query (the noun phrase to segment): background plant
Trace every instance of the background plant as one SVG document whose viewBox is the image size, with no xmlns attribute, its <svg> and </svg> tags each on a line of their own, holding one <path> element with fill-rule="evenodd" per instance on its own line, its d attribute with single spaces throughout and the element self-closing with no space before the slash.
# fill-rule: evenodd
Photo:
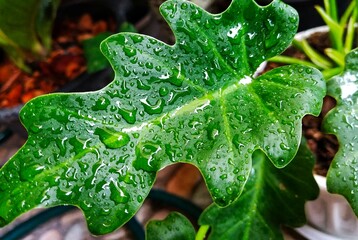
<svg viewBox="0 0 358 240">
<path fill-rule="evenodd" d="M 357 133 L 357 126 L 356 119 L 358 119 L 357 110 L 357 61 L 357 49 L 351 50 L 354 45 L 355 33 L 355 26 L 357 19 L 357 14 L 358 8 L 355 0 L 352 1 L 340 19 L 338 18 L 337 7 L 337 2 L 334 0 L 324 0 L 325 10 L 318 6 L 316 8 L 329 28 L 329 36 L 332 47 L 325 49 L 325 57 L 319 53 L 308 44 L 307 40 L 293 40 L 293 46 L 304 52 L 309 58 L 311 62 L 299 60 L 291 57 L 281 56 L 276 56 L 270 60 L 283 63 L 296 64 L 298 63 L 319 68 L 325 77 L 327 82 L 327 95 L 333 97 L 337 102 L 336 107 L 330 111 L 324 119 L 322 126 L 323 131 L 330 134 L 334 134 L 337 138 L 340 146 L 338 152 L 334 158 L 327 175 L 327 188 L 330 192 L 341 194 L 347 199 L 356 215 L 358 215 L 358 180 L 357 147 L 358 141 L 356 137 Z"/>
<path fill-rule="evenodd" d="M 200 169 L 215 203 L 221 207 L 229 207 L 239 201 L 250 206 L 241 210 L 259 213 L 249 214 L 250 224 L 249 231 L 244 230 L 242 238 L 248 238 L 253 228 L 266 224 L 273 227 L 274 236 L 282 237 L 278 229 L 281 224 L 300 225 L 304 219 L 303 203 L 317 195 L 318 189 L 312 177 L 312 161 L 305 157 L 295 169 L 285 168 L 297 154 L 301 140 L 301 118 L 307 114 L 319 115 L 326 88 L 321 73 L 314 68 L 295 65 L 275 69 L 255 79 L 253 75 L 261 63 L 285 50 L 289 45 L 297 30 L 298 18 L 295 10 L 278 0 L 265 7 L 260 7 L 252 0 L 234 0 L 228 9 L 220 14 L 211 14 L 188 2 L 180 0 L 172 0 L 164 3 L 160 10 L 175 34 L 176 44 L 170 46 L 153 38 L 133 33 L 123 33 L 111 36 L 102 43 L 101 49 L 110 62 L 115 72 L 114 82 L 104 88 L 92 93 L 54 94 L 39 97 L 26 104 L 20 113 L 21 119 L 29 133 L 28 141 L 0 170 L 0 226 L 5 225 L 21 214 L 35 207 L 47 207 L 65 204 L 75 205 L 83 210 L 90 230 L 95 234 L 103 234 L 114 230 L 130 219 L 142 204 L 151 188 L 159 170 L 174 163 L 183 162 L 192 164 Z M 278 197 L 290 199 L 299 196 L 279 219 L 266 219 L 260 213 L 268 213 Z M 302 191 L 302 178 L 309 187 L 309 191 Z M 262 217 L 259 224 L 254 223 L 255 217 Z M 266 228 L 261 234 L 272 235 Z M 299 179 L 295 178 L 297 172 L 303 173 Z M 204 225 L 213 224 L 202 219 Z M 265 199 L 264 204 L 258 204 L 260 199 Z"/>
<path fill-rule="evenodd" d="M 324 0 L 324 9 L 319 6 L 315 6 L 318 12 L 326 24 L 328 28 L 331 47 L 324 49 L 324 55 L 316 50 L 304 39 L 294 39 L 292 43 L 293 46 L 303 52 L 310 59 L 307 61 L 287 56 L 276 56 L 269 60 L 271 61 L 280 63 L 301 64 L 314 67 L 321 70 L 326 79 L 328 79 L 340 73 L 344 70 L 345 62 L 345 56 L 353 49 L 355 36 L 355 24 L 357 21 L 358 8 L 357 7 L 356 0 L 352 0 L 350 4 L 341 17 L 338 16 L 338 9 L 336 0 Z"/>
<path fill-rule="evenodd" d="M 40 0 L 14 1 L 0 0 L 0 46 L 7 54 L 17 66 L 26 71 L 30 71 L 30 68 L 25 64 L 25 59 L 31 59 L 33 60 L 45 58 L 51 47 L 51 36 L 53 24 L 60 1 L 61 0 Z"/>
</svg>

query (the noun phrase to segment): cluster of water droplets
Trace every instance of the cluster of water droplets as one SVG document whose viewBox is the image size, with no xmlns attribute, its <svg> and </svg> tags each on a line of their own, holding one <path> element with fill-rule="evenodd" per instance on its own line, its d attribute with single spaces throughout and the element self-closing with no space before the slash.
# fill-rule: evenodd
<svg viewBox="0 0 358 240">
<path fill-rule="evenodd" d="M 328 82 L 328 93 L 337 99 L 337 105 L 326 117 L 323 124 L 325 131 L 332 133 L 337 136 L 340 145 L 339 150 L 332 162 L 328 177 L 328 189 L 335 192 L 343 195 L 350 200 L 353 209 L 357 212 L 358 206 L 358 158 L 357 149 L 358 139 L 357 135 L 358 123 L 358 111 L 357 107 L 358 100 L 356 92 L 358 87 L 357 81 L 358 77 L 356 72 L 349 69 L 347 72 L 340 76 L 334 78 Z"/>
</svg>

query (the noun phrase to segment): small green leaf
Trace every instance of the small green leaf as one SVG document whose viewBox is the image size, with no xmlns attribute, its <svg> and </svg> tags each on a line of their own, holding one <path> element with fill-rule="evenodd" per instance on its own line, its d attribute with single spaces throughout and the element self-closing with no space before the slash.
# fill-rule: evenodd
<svg viewBox="0 0 358 240">
<path fill-rule="evenodd" d="M 204 211 L 199 220 L 200 225 L 212 225 L 212 230 L 209 239 L 240 239 L 244 240 L 248 239 L 284 239 L 280 230 L 282 225 L 297 227 L 305 223 L 304 205 L 307 200 L 313 200 L 318 196 L 319 190 L 312 174 L 312 170 L 314 163 L 314 158 L 306 146 L 302 144 L 298 153 L 295 158 L 288 166 L 283 169 L 278 169 L 274 167 L 262 152 L 255 152 L 253 159 L 253 168 L 248 181 L 240 198 L 230 206 L 223 208 L 213 205 Z"/>
<path fill-rule="evenodd" d="M 111 35 L 112 34 L 108 32 L 104 32 L 104 33 L 99 34 L 92 38 L 83 41 L 83 49 L 87 64 L 87 70 L 89 73 L 93 73 L 104 69 L 110 66 L 110 65 L 107 59 L 102 53 L 100 50 L 100 44 L 103 40 Z"/>
<path fill-rule="evenodd" d="M 84 53 L 87 63 L 87 70 L 89 73 L 93 73 L 104 69 L 108 67 L 110 67 L 110 65 L 107 59 L 102 53 L 100 49 L 100 43 L 105 39 L 111 35 L 111 33 L 109 32 L 105 32 L 99 34 L 92 38 L 83 41 L 83 45 Z M 133 33 L 137 32 L 137 31 L 133 25 L 127 22 L 125 22 L 120 25 L 119 32 L 133 32 Z"/>
<path fill-rule="evenodd" d="M 108 233 L 122 225 L 135 214 L 148 194 L 159 170 L 174 163 L 185 162 L 195 165 L 201 171 L 215 202 L 222 206 L 228 205 L 238 198 L 251 171 L 252 152 L 261 148 L 277 167 L 284 167 L 291 161 L 297 152 L 301 136 L 301 118 L 308 113 L 319 115 L 325 91 L 325 83 L 319 70 L 301 66 L 288 66 L 276 69 L 255 79 L 251 77 L 262 62 L 280 53 L 288 47 L 295 34 L 298 22 L 297 14 L 292 8 L 277 0 L 265 7 L 260 7 L 252 0 L 234 0 L 228 9 L 220 14 L 211 14 L 189 2 L 180 0 L 170 0 L 161 5 L 161 12 L 172 28 L 177 40 L 172 47 L 153 38 L 133 33 L 120 33 L 107 38 L 100 46 L 115 72 L 115 80 L 105 88 L 92 93 L 56 94 L 39 97 L 28 103 L 20 112 L 21 119 L 29 133 L 28 141 L 0 171 L 0 217 L 5 225 L 24 212 L 38 206 L 53 206 L 61 204 L 69 204 L 79 206 L 85 214 L 89 229 L 96 234 Z"/>
<path fill-rule="evenodd" d="M 166 240 L 195 240 L 195 230 L 190 221 L 186 217 L 179 213 L 174 212 L 170 214 L 162 221 L 157 220 L 153 220 L 148 223 L 146 231 L 146 239 L 151 240 L 155 240 L 159 239 Z"/>
<path fill-rule="evenodd" d="M 137 30 L 134 25 L 128 22 L 125 22 L 121 24 L 119 28 L 119 32 L 128 32 L 137 33 Z"/>
<path fill-rule="evenodd" d="M 340 146 L 338 151 L 330 167 L 327 178 L 327 185 L 329 192 L 336 193 L 343 195 L 348 201 L 358 217 L 358 130 L 358 49 L 355 49 L 346 56 L 346 65 L 345 70 L 342 74 L 331 79 L 327 84 L 328 89 L 328 94 L 335 98 L 337 102 L 337 104 L 335 108 L 329 112 L 324 120 L 323 127 L 326 132 L 334 134 L 337 136 Z"/>
</svg>

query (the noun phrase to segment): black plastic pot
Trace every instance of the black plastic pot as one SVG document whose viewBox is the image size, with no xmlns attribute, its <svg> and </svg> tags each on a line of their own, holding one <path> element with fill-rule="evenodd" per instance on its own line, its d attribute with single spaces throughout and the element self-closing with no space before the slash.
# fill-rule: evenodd
<svg viewBox="0 0 358 240">
<path fill-rule="evenodd" d="M 63 3 L 58 10 L 57 14 L 56 21 L 69 17 L 69 18 L 77 16 L 82 13 L 89 12 L 94 19 L 103 17 L 106 18 L 110 17 L 115 20 L 116 26 L 116 32 L 119 28 L 119 27 L 124 21 L 128 21 L 134 23 L 143 17 L 148 9 L 144 4 L 139 5 L 136 1 L 126 0 L 70 0 L 62 2 Z M 97 90 L 102 88 L 108 84 L 113 80 L 113 72 L 111 68 L 108 68 L 98 72 L 90 74 L 86 72 L 57 91 L 58 92 L 81 92 Z M 27 133 L 20 121 L 18 116 L 19 111 L 23 106 L 22 104 L 11 108 L 4 108 L 0 109 L 0 125 L 3 129 L 7 128 L 18 133 L 24 137 L 27 137 Z M 134 12 L 136 8 L 138 12 Z"/>
</svg>

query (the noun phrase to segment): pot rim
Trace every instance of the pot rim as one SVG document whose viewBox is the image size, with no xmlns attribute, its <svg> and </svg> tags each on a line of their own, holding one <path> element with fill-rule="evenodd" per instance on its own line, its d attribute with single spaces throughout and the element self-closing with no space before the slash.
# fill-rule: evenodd
<svg viewBox="0 0 358 240">
<path fill-rule="evenodd" d="M 322 25 L 324 26 L 320 26 L 312 28 L 298 32 L 295 36 L 296 41 L 297 40 L 301 40 L 306 39 L 310 36 L 315 33 L 323 32 L 327 32 L 329 31 L 329 27 L 326 25 Z"/>
</svg>

